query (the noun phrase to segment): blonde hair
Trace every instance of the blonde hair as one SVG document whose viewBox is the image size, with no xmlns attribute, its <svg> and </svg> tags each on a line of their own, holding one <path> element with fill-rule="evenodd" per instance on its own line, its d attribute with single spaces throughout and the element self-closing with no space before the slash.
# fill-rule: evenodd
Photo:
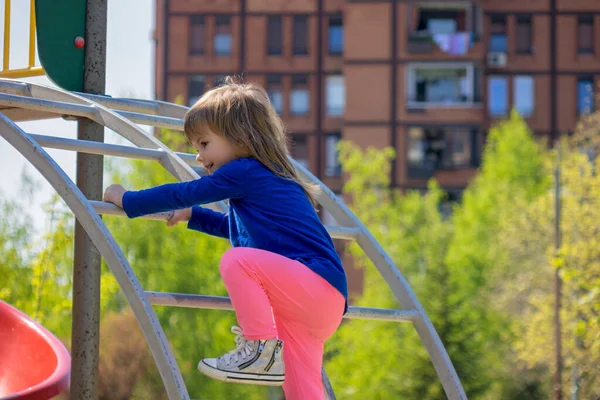
<svg viewBox="0 0 600 400">
<path fill-rule="evenodd" d="M 316 207 L 319 187 L 303 180 L 289 159 L 288 138 L 282 121 L 273 107 L 265 90 L 260 85 L 238 83 L 231 77 L 227 77 L 224 84 L 205 93 L 187 112 L 184 118 L 184 133 L 189 143 L 202 138 L 206 132 L 206 128 L 229 141 L 240 152 L 239 156 L 254 157 L 277 175 L 297 182 L 303 189 L 312 204 Z"/>
</svg>

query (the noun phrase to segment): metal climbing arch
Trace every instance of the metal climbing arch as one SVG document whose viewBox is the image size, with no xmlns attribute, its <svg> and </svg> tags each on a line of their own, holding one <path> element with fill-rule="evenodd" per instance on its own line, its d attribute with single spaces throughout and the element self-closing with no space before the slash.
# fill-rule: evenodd
<svg viewBox="0 0 600 400">
<path fill-rule="evenodd" d="M 120 248 L 99 215 L 125 215 L 122 210 L 111 204 L 88 200 L 60 167 L 43 148 L 55 148 L 86 153 L 157 161 L 177 179 L 183 181 L 199 178 L 203 171 L 191 154 L 175 153 L 157 139 L 140 128 L 138 124 L 182 131 L 185 107 L 163 102 L 114 98 L 74 93 L 50 87 L 4 79 L 0 79 L 0 135 L 34 166 L 64 200 L 86 231 L 108 264 L 135 315 L 151 351 L 170 399 L 190 399 L 185 384 L 168 342 L 151 305 L 220 309 L 228 310 L 232 308 L 228 298 L 204 295 L 150 292 L 144 290 Z M 408 283 L 381 246 L 347 206 L 338 200 L 336 196 L 306 169 L 294 161 L 295 165 L 304 176 L 321 186 L 323 192 L 317 201 L 341 223 L 343 227 L 326 227 L 333 238 L 356 241 L 377 268 L 402 306 L 402 310 L 351 307 L 345 318 L 353 318 L 412 323 L 428 353 L 448 398 L 454 400 L 464 400 L 466 396 L 452 363 L 435 329 Z M 30 134 L 23 131 L 14 121 L 62 117 L 87 118 L 111 129 L 136 146 L 126 146 Z M 324 384 L 330 400 L 336 397 L 323 370 Z M 216 210 L 225 210 L 225 205 L 221 202 L 208 206 Z M 152 219 L 166 219 L 167 215 L 163 213 L 145 217 Z"/>
</svg>

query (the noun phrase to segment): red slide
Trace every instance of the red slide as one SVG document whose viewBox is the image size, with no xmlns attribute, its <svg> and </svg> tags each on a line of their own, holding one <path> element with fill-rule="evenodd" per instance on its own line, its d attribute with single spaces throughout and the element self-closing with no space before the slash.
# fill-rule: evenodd
<svg viewBox="0 0 600 400">
<path fill-rule="evenodd" d="M 0 300 L 0 400 L 35 400 L 50 399 L 68 388 L 70 376 L 70 355 L 62 343 L 52 334 L 39 324 L 17 309 Z"/>
</svg>

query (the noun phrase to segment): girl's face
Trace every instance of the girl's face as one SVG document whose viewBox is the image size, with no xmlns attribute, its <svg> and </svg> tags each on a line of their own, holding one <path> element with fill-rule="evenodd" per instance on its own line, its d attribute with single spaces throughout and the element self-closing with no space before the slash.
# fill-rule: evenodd
<svg viewBox="0 0 600 400">
<path fill-rule="evenodd" d="M 211 174 L 222 166 L 235 159 L 239 158 L 233 145 L 229 141 L 206 128 L 206 134 L 201 138 L 195 140 L 192 144 L 198 153 L 196 157 L 196 160 L 201 163 L 206 170 Z"/>
</svg>

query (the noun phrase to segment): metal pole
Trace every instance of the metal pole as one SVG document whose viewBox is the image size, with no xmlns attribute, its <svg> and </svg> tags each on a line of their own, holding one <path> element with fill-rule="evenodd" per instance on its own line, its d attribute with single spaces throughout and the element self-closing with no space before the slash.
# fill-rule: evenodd
<svg viewBox="0 0 600 400">
<path fill-rule="evenodd" d="M 72 344 L 71 385 L 71 398 L 93 400 L 98 398 L 99 328 L 100 312 L 100 284 L 101 256 L 81 225 L 76 220 L 73 280 Z M 87 93 L 104 94 L 105 90 L 107 7 L 107 0 L 87 0 L 85 32 L 85 53 L 83 90 Z M 77 185 L 88 199 L 101 200 L 103 180 L 103 156 L 80 153 L 77 155 L 76 176 Z M 104 127 L 87 119 L 79 119 L 77 133 L 78 139 L 104 142 Z"/>
<path fill-rule="evenodd" d="M 554 383 L 553 387 L 555 400 L 562 400 L 562 354 L 561 331 L 560 308 L 561 310 L 561 293 L 562 281 L 560 275 L 560 266 L 557 266 L 555 272 L 555 282 L 554 289 L 555 299 L 554 322 L 555 348 L 555 364 Z M 561 184 L 560 179 L 561 157 L 561 147 L 560 138 L 558 138 L 557 145 L 557 163 L 555 171 L 555 249 L 556 257 L 561 257 L 560 253 L 561 247 Z"/>
</svg>

